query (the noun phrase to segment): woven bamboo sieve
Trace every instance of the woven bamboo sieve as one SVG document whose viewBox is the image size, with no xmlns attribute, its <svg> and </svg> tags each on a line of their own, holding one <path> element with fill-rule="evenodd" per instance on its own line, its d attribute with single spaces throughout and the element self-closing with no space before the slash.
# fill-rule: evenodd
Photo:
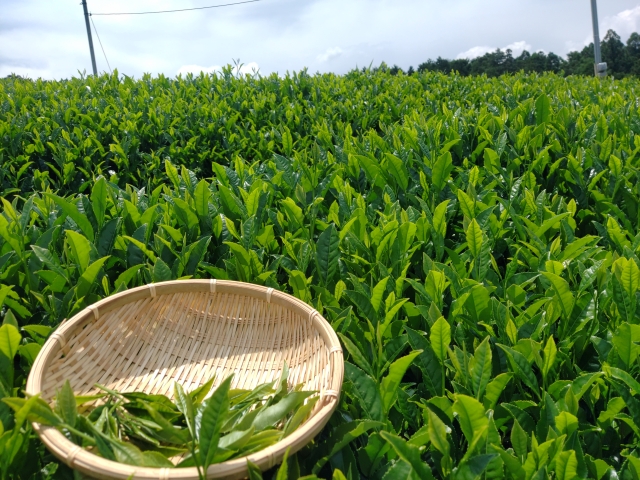
<svg viewBox="0 0 640 480">
<path fill-rule="evenodd" d="M 304 384 L 303 389 L 317 391 L 320 398 L 308 420 L 290 435 L 272 446 L 247 457 L 264 471 L 279 463 L 288 447 L 291 454 L 303 447 L 322 429 L 337 406 L 343 378 L 343 355 L 337 336 L 326 320 L 313 308 L 292 296 L 273 289 L 241 282 L 214 280 L 185 280 L 153 284 L 125 291 L 97 302 L 64 323 L 50 336 L 34 362 L 26 387 L 27 394 L 39 394 L 49 402 L 67 378 L 77 395 L 97 394 L 96 383 L 125 392 L 135 391 L 172 396 L 174 379 L 190 392 L 214 376 L 217 384 L 233 373 L 232 388 L 252 389 L 259 384 L 276 380 L 280 376 L 285 360 L 290 368 L 289 385 Z M 194 480 L 198 478 L 196 467 L 169 469 L 138 467 L 106 460 L 72 443 L 57 429 L 34 423 L 34 428 L 49 450 L 67 465 L 93 479 L 169 479 Z M 248 476 L 246 457 L 209 466 L 206 477 L 236 479 Z"/>
</svg>

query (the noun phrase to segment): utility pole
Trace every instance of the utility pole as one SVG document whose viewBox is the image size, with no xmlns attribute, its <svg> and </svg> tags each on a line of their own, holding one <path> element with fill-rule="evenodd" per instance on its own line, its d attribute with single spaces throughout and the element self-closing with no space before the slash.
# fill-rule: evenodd
<svg viewBox="0 0 640 480">
<path fill-rule="evenodd" d="M 86 0 L 82 0 L 82 5 L 83 7 L 86 26 L 89 45 L 92 65 L 93 74 L 97 76 L 97 70 L 95 57 L 91 31 L 88 11 L 87 7 Z"/>
<path fill-rule="evenodd" d="M 591 0 L 592 21 L 593 25 L 594 47 L 594 55 L 595 59 L 594 70 L 595 76 L 601 78 L 606 76 L 607 72 L 607 64 L 601 60 L 600 40 L 597 11 L 597 0 Z"/>
</svg>

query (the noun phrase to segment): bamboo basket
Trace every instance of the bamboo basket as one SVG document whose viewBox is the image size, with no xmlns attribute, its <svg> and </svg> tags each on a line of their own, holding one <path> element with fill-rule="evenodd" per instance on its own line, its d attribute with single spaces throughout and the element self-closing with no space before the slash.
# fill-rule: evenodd
<svg viewBox="0 0 640 480">
<path fill-rule="evenodd" d="M 329 324 L 316 310 L 292 296 L 273 289 L 241 282 L 214 280 L 187 280 L 158 283 L 132 289 L 104 299 L 90 306 L 62 324 L 49 338 L 36 358 L 26 384 L 27 394 L 39 394 L 49 402 L 67 378 L 78 396 L 97 393 L 96 382 L 124 392 L 135 391 L 172 396 L 174 379 L 188 391 L 193 390 L 214 376 L 218 384 L 233 372 L 232 388 L 251 389 L 261 383 L 274 381 L 280 376 L 285 360 L 290 368 L 289 385 L 304 384 L 303 389 L 317 391 L 320 398 L 308 420 L 290 435 L 272 446 L 245 457 L 209 466 L 207 478 L 239 479 L 247 476 L 247 457 L 264 471 L 281 462 L 286 449 L 293 453 L 307 444 L 324 426 L 337 406 L 343 378 L 343 355 L 337 336 Z M 50 451 L 68 466 L 91 478 L 102 479 L 166 479 L 197 480 L 197 468 L 152 468 L 131 466 L 104 459 L 72 443 L 57 429 L 34 423 L 34 429 Z"/>
</svg>

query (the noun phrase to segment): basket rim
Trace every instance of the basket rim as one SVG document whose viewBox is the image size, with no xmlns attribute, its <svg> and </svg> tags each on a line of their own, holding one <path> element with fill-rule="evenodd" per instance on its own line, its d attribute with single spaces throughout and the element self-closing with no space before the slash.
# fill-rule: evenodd
<svg viewBox="0 0 640 480">
<path fill-rule="evenodd" d="M 321 407 L 303 424 L 287 437 L 264 449 L 246 456 L 211 465 L 207 471 L 207 478 L 241 478 L 247 474 L 247 459 L 265 470 L 279 464 L 288 448 L 292 454 L 308 443 L 323 428 L 338 405 L 344 372 L 344 358 L 338 336 L 329 323 L 317 310 L 296 297 L 272 288 L 245 282 L 226 280 L 188 279 L 154 283 L 130 289 L 104 298 L 80 311 L 68 320 L 62 322 L 46 341 L 36 358 L 27 379 L 25 391 L 29 396 L 41 393 L 49 362 L 66 347 L 67 343 L 81 327 L 99 318 L 107 312 L 126 304 L 137 300 L 169 294 L 197 292 L 230 293 L 257 298 L 292 309 L 302 316 L 307 315 L 313 327 L 322 337 L 328 350 L 328 362 L 332 370 L 330 374 L 330 388 L 319 392 Z M 139 479 L 198 479 L 197 467 L 167 468 L 140 467 L 120 463 L 97 456 L 68 440 L 58 429 L 32 422 L 34 429 L 47 448 L 58 458 L 70 467 L 97 478 L 122 479 L 134 478 Z"/>
</svg>

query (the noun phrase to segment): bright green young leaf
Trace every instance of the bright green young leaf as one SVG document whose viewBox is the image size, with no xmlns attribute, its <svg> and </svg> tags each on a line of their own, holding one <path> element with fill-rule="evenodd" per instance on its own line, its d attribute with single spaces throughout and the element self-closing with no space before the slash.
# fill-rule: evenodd
<svg viewBox="0 0 640 480">
<path fill-rule="evenodd" d="M 8 360 L 13 360 L 18 351 L 22 337 L 17 328 L 9 324 L 3 324 L 0 328 L 0 351 Z"/>
<path fill-rule="evenodd" d="M 388 281 L 390 277 L 386 276 L 377 283 L 373 290 L 371 298 L 371 302 L 373 309 L 379 313 L 382 302 L 383 296 L 385 292 Z"/>
<path fill-rule="evenodd" d="M 433 184 L 436 188 L 439 191 L 443 189 L 454 167 L 452 161 L 452 157 L 450 152 L 446 152 L 440 156 L 435 163 L 432 169 L 432 178 Z"/>
<path fill-rule="evenodd" d="M 549 373 L 555 362 L 557 351 L 556 345 L 554 340 L 551 335 L 548 339 L 543 351 L 543 357 L 542 376 L 546 379 Z"/>
<path fill-rule="evenodd" d="M 382 400 L 382 404 L 384 412 L 387 413 L 395 402 L 398 394 L 397 390 L 406 371 L 416 357 L 422 353 L 422 351 L 418 350 L 398 359 L 391 364 L 387 375 L 382 380 L 380 384 L 380 395 Z"/>
<path fill-rule="evenodd" d="M 441 316 L 431 327 L 430 337 L 430 342 L 434 352 L 440 361 L 443 362 L 447 355 L 447 350 L 451 341 L 451 329 L 449 323 Z"/>
<path fill-rule="evenodd" d="M 640 342 L 640 326 L 636 325 L 631 325 L 625 322 L 620 325 L 613 336 L 612 341 L 620 358 L 628 369 L 632 365 L 638 356 L 638 351 L 640 347 L 637 342 Z"/>
<path fill-rule="evenodd" d="M 448 457 L 450 450 L 450 444 L 447 437 L 447 428 L 443 421 L 430 409 L 427 409 L 428 421 L 428 431 L 431 442 L 444 457 Z"/>
<path fill-rule="evenodd" d="M 87 268 L 90 262 L 91 246 L 89 240 L 81 234 L 71 230 L 67 230 L 66 235 L 73 255 L 73 259 L 78 266 L 81 273 Z"/>
<path fill-rule="evenodd" d="M 91 205 L 99 226 L 102 227 L 104 222 L 108 196 L 107 191 L 107 184 L 104 177 L 100 177 L 96 182 L 93 187 L 91 195 Z"/>
<path fill-rule="evenodd" d="M 408 186 L 409 176 L 408 172 L 403 162 L 397 157 L 389 153 L 386 153 L 387 168 L 393 177 L 396 181 L 399 187 L 403 190 L 407 190 Z"/>
<path fill-rule="evenodd" d="M 564 318 L 568 320 L 571 316 L 575 299 L 571 291 L 569 284 L 561 277 L 555 274 L 547 272 L 541 272 L 551 283 L 555 293 L 559 300 Z"/>
<path fill-rule="evenodd" d="M 75 427 L 77 416 L 77 407 L 74 393 L 68 380 L 66 380 L 62 387 L 58 392 L 56 398 L 56 412 L 64 421 L 68 426 Z"/>
<path fill-rule="evenodd" d="M 556 467 L 555 471 L 557 480 L 572 480 L 578 476 L 577 470 L 578 468 L 578 463 L 575 451 L 569 450 L 560 453 L 556 461 Z"/>
<path fill-rule="evenodd" d="M 233 376 L 229 376 L 218 386 L 210 398 L 206 401 L 206 405 L 203 411 L 200 426 L 198 433 L 199 447 L 199 458 L 200 464 L 206 471 L 217 451 L 221 428 L 225 421 L 228 413 L 228 393 Z"/>
<path fill-rule="evenodd" d="M 488 422 L 483 405 L 474 398 L 464 395 L 456 395 L 453 407 L 454 412 L 456 412 L 459 423 L 463 433 L 467 440 L 471 442 L 474 436 L 474 432 L 487 428 Z"/>
<path fill-rule="evenodd" d="M 489 341 L 489 337 L 486 337 L 476 348 L 470 367 L 471 380 L 473 387 L 473 391 L 476 395 L 476 399 L 480 400 L 491 378 L 492 368 L 492 353 Z"/>
<path fill-rule="evenodd" d="M 466 238 L 468 247 L 470 251 L 474 258 L 478 257 L 480 253 L 483 241 L 483 237 L 482 230 L 479 225 L 475 218 L 470 222 L 466 232 Z"/>
</svg>

